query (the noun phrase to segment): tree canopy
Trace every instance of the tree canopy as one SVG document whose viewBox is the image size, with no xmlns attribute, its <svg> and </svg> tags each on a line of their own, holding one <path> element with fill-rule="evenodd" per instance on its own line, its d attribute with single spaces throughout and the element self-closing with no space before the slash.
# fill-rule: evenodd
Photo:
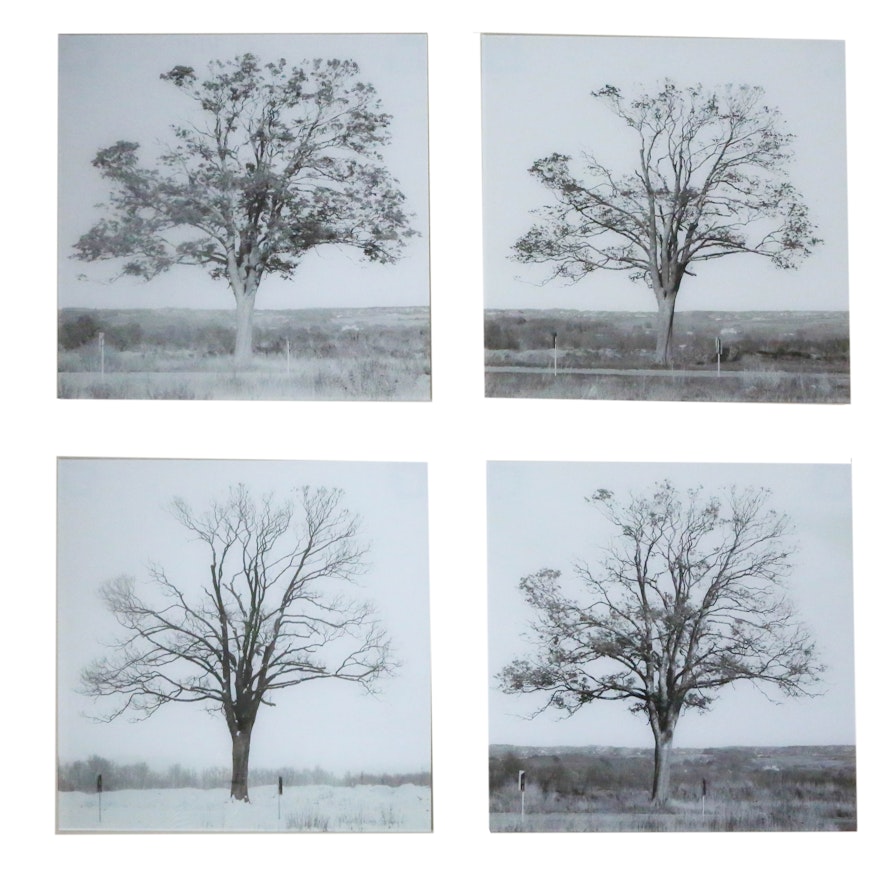
<svg viewBox="0 0 880 880">
<path fill-rule="evenodd" d="M 181 526 L 205 549 L 206 579 L 199 584 L 180 582 L 158 565 L 151 566 L 152 588 L 139 588 L 133 578 L 123 575 L 105 584 L 101 597 L 125 633 L 110 645 L 111 653 L 82 670 L 83 691 L 91 696 L 113 698 L 116 703 L 101 717 L 109 722 L 124 713 L 146 719 L 167 703 L 199 703 L 223 716 L 233 742 L 232 795 L 247 800 L 247 774 L 251 732 L 261 705 L 272 706 L 280 691 L 314 681 L 332 679 L 353 682 L 371 691 L 379 677 L 394 670 L 389 639 L 370 604 L 331 592 L 334 584 L 353 580 L 364 571 L 366 548 L 358 541 L 359 519 L 345 508 L 341 491 L 303 488 L 290 500 L 278 503 L 270 497 L 255 501 L 241 484 L 199 516 L 179 498 L 171 510 Z"/>
<path fill-rule="evenodd" d="M 791 521 L 770 507 L 768 491 L 730 488 L 723 496 L 707 495 L 696 489 L 681 493 L 668 481 L 624 502 L 610 492 L 600 489 L 589 499 L 614 527 L 616 536 L 599 563 L 578 565 L 576 590 L 568 587 L 558 570 L 545 569 L 523 578 L 518 587 L 534 613 L 530 633 L 532 655 L 512 661 L 498 675 L 501 689 L 508 694 L 540 694 L 544 701 L 535 714 L 551 709 L 571 715 L 597 700 L 622 701 L 647 718 L 655 739 L 654 801 L 666 801 L 669 784 L 668 754 L 678 719 L 685 710 L 707 711 L 724 687 L 743 680 L 791 696 L 810 695 L 823 670 L 811 635 L 798 619 L 784 588 L 796 548 L 790 541 Z"/>
<path fill-rule="evenodd" d="M 708 89 L 701 85 L 680 86 L 668 79 L 656 90 L 626 98 L 618 87 L 609 84 L 590 94 L 606 105 L 634 135 L 632 170 L 621 172 L 589 151 L 576 159 L 557 152 L 534 162 L 529 173 L 551 193 L 554 201 L 534 211 L 538 221 L 514 244 L 514 260 L 549 266 L 551 276 L 575 283 L 598 269 L 621 271 L 650 287 L 658 305 L 657 361 L 668 364 L 676 298 L 685 275 L 693 275 L 700 263 L 739 253 L 767 257 L 780 269 L 796 268 L 820 242 L 803 198 L 788 177 L 794 135 L 786 131 L 781 112 L 765 103 L 763 87 L 744 85 Z"/>
<path fill-rule="evenodd" d="M 122 264 L 118 274 L 150 279 L 178 264 L 204 267 L 214 279 L 227 281 L 235 299 L 238 319 L 236 357 L 242 361 L 251 355 L 253 302 L 262 279 L 272 273 L 289 280 L 311 248 L 330 244 L 354 247 L 368 262 L 396 262 L 407 239 L 415 235 L 400 187 L 385 166 L 380 149 L 390 141 L 391 116 L 385 112 L 373 86 L 360 80 L 356 61 L 318 58 L 295 66 L 282 59 L 264 64 L 250 53 L 231 60 L 211 62 L 203 78 L 190 66 L 178 65 L 160 77 L 192 100 L 196 112 L 188 123 L 171 125 L 173 138 L 150 168 L 141 163 L 139 143 L 123 140 L 99 150 L 92 163 L 110 187 L 109 201 L 101 206 L 105 216 L 74 244 L 75 257 L 86 261 L 115 260 Z"/>
</svg>

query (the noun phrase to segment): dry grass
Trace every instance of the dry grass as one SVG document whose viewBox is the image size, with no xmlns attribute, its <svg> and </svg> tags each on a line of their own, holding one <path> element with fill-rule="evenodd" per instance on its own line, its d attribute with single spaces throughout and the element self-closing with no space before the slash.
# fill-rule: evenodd
<svg viewBox="0 0 880 880">
<path fill-rule="evenodd" d="M 555 310 L 491 310 L 485 314 L 485 366 L 497 368 L 540 368 L 548 373 L 486 372 L 486 395 L 490 397 L 534 397 L 576 399 L 838 403 L 850 402 L 848 313 L 824 312 L 684 312 L 677 315 L 673 359 L 676 371 L 701 371 L 706 375 L 694 376 L 653 369 L 651 375 L 561 374 L 554 377 L 549 371 L 555 363 L 560 370 L 644 370 L 653 368 L 654 316 L 650 313 L 586 312 Z M 722 375 L 716 376 L 715 340 L 720 338 Z"/>
<path fill-rule="evenodd" d="M 426 368 L 419 372 L 402 370 L 399 363 L 390 360 L 378 361 L 339 360 L 331 362 L 313 360 L 297 363 L 288 373 L 277 370 L 255 371 L 196 371 L 107 373 L 102 377 L 89 373 L 62 373 L 59 377 L 58 396 L 62 398 L 218 400 L 430 400 L 430 377 Z"/>
<path fill-rule="evenodd" d="M 684 808 L 674 803 L 662 811 L 646 808 L 619 813 L 608 810 L 595 811 L 527 812 L 524 820 L 518 812 L 493 812 L 490 817 L 490 831 L 506 832 L 718 832 L 735 831 L 758 832 L 811 832 L 856 830 L 855 816 L 851 805 L 841 802 L 838 806 L 793 804 L 782 800 L 769 800 L 761 803 L 743 802 L 707 803 L 704 813 L 700 806 L 689 805 Z"/>
<path fill-rule="evenodd" d="M 163 322 L 168 316 L 138 316 L 141 341 L 127 350 L 105 346 L 103 376 L 96 340 L 71 350 L 59 350 L 58 396 L 64 398 L 220 400 L 429 400 L 431 396 L 430 341 L 427 310 L 377 309 L 311 314 L 309 321 L 286 319 L 296 330 L 284 323 L 285 313 L 270 316 L 259 334 L 264 351 L 256 354 L 247 369 L 237 367 L 230 354 L 211 350 L 209 343 L 217 340 L 213 313 L 182 316 L 182 328 L 174 338 Z M 132 326 L 133 315 L 117 311 L 101 316 L 102 326 L 125 320 Z M 287 339 L 291 339 L 291 357 L 285 352 Z"/>
<path fill-rule="evenodd" d="M 520 397 L 561 399 L 741 402 L 798 403 L 849 403 L 849 374 L 795 374 L 771 371 L 759 373 L 727 373 L 719 377 L 709 370 L 704 377 L 660 373 L 630 376 L 587 374 L 507 373 L 486 372 L 486 397 Z"/>
<path fill-rule="evenodd" d="M 802 748 L 792 749 L 721 749 L 680 751 L 673 761 L 672 798 L 664 808 L 651 807 L 649 795 L 651 760 L 648 750 L 565 750 L 557 754 L 522 749 L 494 755 L 490 760 L 490 829 L 494 831 L 835 831 L 856 830 L 855 756 L 852 748 Z M 529 781 L 523 818 L 515 768 L 525 769 Z M 702 779 L 708 779 L 708 796 L 702 800 Z"/>
</svg>

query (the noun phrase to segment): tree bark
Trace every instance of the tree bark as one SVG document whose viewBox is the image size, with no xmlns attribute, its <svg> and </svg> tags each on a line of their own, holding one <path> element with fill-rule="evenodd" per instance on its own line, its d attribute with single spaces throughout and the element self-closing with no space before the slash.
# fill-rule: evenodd
<svg viewBox="0 0 880 880">
<path fill-rule="evenodd" d="M 251 729 L 235 731 L 232 735 L 232 775 L 230 795 L 234 799 L 249 802 L 248 784 L 249 754 L 251 739 Z"/>
<path fill-rule="evenodd" d="M 667 802 L 669 795 L 670 767 L 670 760 L 672 745 L 672 732 L 655 736 L 654 765 L 652 792 L 652 804 L 660 806 Z"/>
<path fill-rule="evenodd" d="M 664 366 L 669 366 L 671 362 L 672 352 L 673 326 L 676 292 L 665 291 L 657 295 L 658 311 L 656 324 L 657 336 L 655 356 L 655 363 Z"/>
<path fill-rule="evenodd" d="M 236 297 L 236 332 L 234 356 L 236 366 L 246 366 L 251 360 L 253 347 L 253 324 L 256 290 L 244 292 Z"/>
</svg>

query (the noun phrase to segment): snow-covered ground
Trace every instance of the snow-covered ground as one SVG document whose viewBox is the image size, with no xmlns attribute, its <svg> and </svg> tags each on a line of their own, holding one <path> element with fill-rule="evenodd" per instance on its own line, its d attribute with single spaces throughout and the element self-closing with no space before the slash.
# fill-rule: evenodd
<svg viewBox="0 0 880 880">
<path fill-rule="evenodd" d="M 407 784 L 402 786 L 362 785 L 353 787 L 321 785 L 286 787 L 280 801 L 275 786 L 250 787 L 250 804 L 231 801 L 226 789 L 200 790 L 196 789 L 135 790 L 105 792 L 101 795 L 100 814 L 97 793 L 58 792 L 57 826 L 59 831 L 240 831 L 321 832 L 325 831 L 410 832 L 431 830 L 431 791 L 429 787 Z"/>
</svg>

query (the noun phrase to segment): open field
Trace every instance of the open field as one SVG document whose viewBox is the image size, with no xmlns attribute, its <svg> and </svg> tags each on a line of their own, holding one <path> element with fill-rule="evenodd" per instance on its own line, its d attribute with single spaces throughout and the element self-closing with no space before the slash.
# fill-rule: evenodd
<svg viewBox="0 0 880 880">
<path fill-rule="evenodd" d="M 429 787 L 406 784 L 400 786 L 374 785 L 339 786 L 313 785 L 285 787 L 279 801 L 277 787 L 272 785 L 250 787 L 251 803 L 232 802 L 227 789 L 129 789 L 102 793 L 99 813 L 98 794 L 77 791 L 58 792 L 57 825 L 59 831 L 132 831 L 227 832 L 231 831 L 306 832 L 360 831 L 375 832 L 426 832 L 431 830 L 431 792 Z"/>
<path fill-rule="evenodd" d="M 596 399 L 848 403 L 850 397 L 848 312 L 681 312 L 675 317 L 675 360 L 672 370 L 652 366 L 655 338 L 653 313 L 585 312 L 565 310 L 486 310 L 485 317 L 486 396 Z M 721 339 L 720 376 L 716 356 L 715 339 Z"/>
<path fill-rule="evenodd" d="M 497 745 L 490 747 L 490 831 L 844 831 L 856 829 L 855 747 L 839 746 L 816 747 L 677 749 L 673 757 L 671 799 L 665 808 L 652 808 L 649 803 L 653 753 L 650 749 L 598 748 L 534 748 Z M 519 770 L 526 771 L 525 816 L 517 783 Z M 707 798 L 702 798 L 703 779 L 707 787 Z"/>
<path fill-rule="evenodd" d="M 173 309 L 145 310 L 105 310 L 63 309 L 59 314 L 58 397 L 137 399 L 388 400 L 430 400 L 430 316 L 427 308 L 380 308 L 368 309 L 256 311 L 253 362 L 244 370 L 233 363 L 234 319 L 232 312 Z M 104 368 L 102 376 L 98 333 L 104 333 Z"/>
<path fill-rule="evenodd" d="M 845 403 L 849 401 L 849 376 L 845 374 L 800 374 L 781 372 L 740 372 L 724 374 L 719 378 L 712 371 L 699 376 L 689 372 L 633 370 L 626 373 L 607 371 L 559 373 L 555 376 L 552 370 L 535 372 L 486 368 L 486 396 L 567 399 L 794 403 Z"/>
</svg>

